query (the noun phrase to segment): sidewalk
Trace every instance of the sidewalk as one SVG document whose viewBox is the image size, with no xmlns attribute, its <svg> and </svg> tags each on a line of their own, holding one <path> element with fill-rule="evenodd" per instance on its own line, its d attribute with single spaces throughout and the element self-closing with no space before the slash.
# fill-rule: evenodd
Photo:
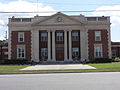
<svg viewBox="0 0 120 90">
<path fill-rule="evenodd" d="M 31 66 L 21 69 L 22 70 L 59 70 L 72 69 L 97 69 L 93 67 L 88 65 L 78 64 L 65 64 L 63 65 L 39 65 Z"/>
</svg>

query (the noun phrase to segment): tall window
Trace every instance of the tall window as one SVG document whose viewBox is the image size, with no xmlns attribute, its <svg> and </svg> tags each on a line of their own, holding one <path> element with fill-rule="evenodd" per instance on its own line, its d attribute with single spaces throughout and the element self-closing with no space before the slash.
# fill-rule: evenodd
<svg viewBox="0 0 120 90">
<path fill-rule="evenodd" d="M 72 48 L 72 55 L 73 59 L 78 59 L 79 55 L 79 48 Z"/>
<path fill-rule="evenodd" d="M 94 48 L 94 56 L 97 57 L 102 57 L 102 45 L 95 45 Z"/>
<path fill-rule="evenodd" d="M 96 31 L 95 34 L 95 41 L 101 41 L 101 32 L 100 31 Z"/>
<path fill-rule="evenodd" d="M 47 39 L 47 32 L 41 32 L 41 41 L 46 41 Z"/>
<path fill-rule="evenodd" d="M 41 48 L 41 59 L 45 60 L 46 58 L 47 60 L 48 54 L 48 48 Z"/>
<path fill-rule="evenodd" d="M 63 32 L 56 32 L 56 40 L 58 41 L 62 41 L 63 39 Z"/>
<path fill-rule="evenodd" d="M 112 50 L 112 57 L 115 58 L 116 56 L 116 50 Z"/>
<path fill-rule="evenodd" d="M 78 32 L 72 32 L 72 40 L 76 40 L 75 41 L 79 39 L 78 34 Z"/>
<path fill-rule="evenodd" d="M 18 35 L 18 42 L 24 42 L 24 32 L 19 32 Z"/>
<path fill-rule="evenodd" d="M 25 58 L 25 48 L 17 48 L 17 58 Z"/>
</svg>

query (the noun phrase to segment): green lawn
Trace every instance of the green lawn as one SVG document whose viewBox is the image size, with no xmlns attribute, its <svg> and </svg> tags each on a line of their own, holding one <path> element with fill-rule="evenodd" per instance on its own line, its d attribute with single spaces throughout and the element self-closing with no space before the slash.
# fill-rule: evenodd
<svg viewBox="0 0 120 90">
<path fill-rule="evenodd" d="M 98 69 L 120 69 L 120 63 L 106 63 L 102 64 L 87 64 L 94 67 Z"/>
<path fill-rule="evenodd" d="M 120 71 L 120 63 L 107 63 L 103 64 L 86 64 L 94 67 L 97 69 L 79 69 L 73 70 L 75 69 L 67 70 L 39 70 L 25 71 L 21 71 L 19 70 L 28 66 L 31 66 L 29 65 L 0 65 L 0 74 L 24 74 L 28 73 L 26 74 L 33 73 L 54 73 L 69 72 L 102 72 L 107 71 L 111 72 Z"/>
</svg>

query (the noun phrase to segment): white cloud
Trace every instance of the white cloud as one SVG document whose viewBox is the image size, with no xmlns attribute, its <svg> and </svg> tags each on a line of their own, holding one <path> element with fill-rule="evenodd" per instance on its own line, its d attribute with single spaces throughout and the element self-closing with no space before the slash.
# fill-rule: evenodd
<svg viewBox="0 0 120 90">
<path fill-rule="evenodd" d="M 120 5 L 114 5 L 114 6 L 102 6 L 96 9 L 96 11 L 102 11 L 102 10 L 106 10 L 106 11 L 103 12 L 93 12 L 92 15 L 94 15 L 94 16 L 110 16 L 110 20 L 112 24 L 111 24 L 111 37 L 112 37 L 112 41 L 119 41 L 120 42 L 120 37 L 119 37 L 119 34 L 120 34 L 120 11 L 119 10 L 120 10 Z M 110 11 L 110 10 L 113 10 L 113 11 Z M 115 11 L 115 10 L 118 10 L 118 11 Z M 109 10 L 107 11 L 107 10 Z"/>
<path fill-rule="evenodd" d="M 97 16 L 110 16 L 111 22 L 112 23 L 112 26 L 115 26 L 120 24 L 120 11 L 115 11 L 115 10 L 120 10 L 120 5 L 115 5 L 115 6 L 102 6 L 98 8 L 95 11 L 102 11 L 102 10 L 106 10 L 106 11 L 103 11 L 103 12 L 94 12 L 92 14 L 96 16 L 97 15 Z M 108 11 L 107 10 L 108 10 Z M 113 11 L 112 11 L 113 10 Z"/>
<path fill-rule="evenodd" d="M 39 4 L 28 2 L 23 0 L 20 0 L 16 1 L 11 1 L 8 3 L 1 3 L 0 1 L 0 11 L 5 12 L 30 12 L 45 11 L 56 11 L 50 6 L 45 6 L 45 5 L 41 3 L 37 3 Z M 32 17 L 36 15 L 36 13 L 31 13 L 33 14 L 27 13 L 22 13 L 20 14 L 16 13 L 18 14 L 14 13 L 14 14 L 11 13 L 7 14 L 9 13 L 4 14 L 6 13 L 1 13 L 0 16 L 0 35 L 0 39 L 4 39 L 2 38 L 1 37 L 3 36 L 2 32 L 4 31 L 5 32 L 3 29 L 7 28 L 5 29 L 7 29 L 8 18 L 13 17 L 11 16 L 20 17 Z M 45 15 L 50 15 L 54 13 L 39 13 L 40 16 Z"/>
</svg>

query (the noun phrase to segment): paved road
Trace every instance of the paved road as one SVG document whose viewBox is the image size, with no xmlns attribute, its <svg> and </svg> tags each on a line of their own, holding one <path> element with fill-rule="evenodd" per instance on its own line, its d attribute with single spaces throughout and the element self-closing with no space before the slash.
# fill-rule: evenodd
<svg viewBox="0 0 120 90">
<path fill-rule="evenodd" d="M 12 75 L 0 75 L 0 90 L 120 90 L 120 72 L 112 72 L 114 73 L 106 72 L 108 73 L 105 72 L 101 73 L 70 73 L 52 74 L 30 74 Z"/>
</svg>

